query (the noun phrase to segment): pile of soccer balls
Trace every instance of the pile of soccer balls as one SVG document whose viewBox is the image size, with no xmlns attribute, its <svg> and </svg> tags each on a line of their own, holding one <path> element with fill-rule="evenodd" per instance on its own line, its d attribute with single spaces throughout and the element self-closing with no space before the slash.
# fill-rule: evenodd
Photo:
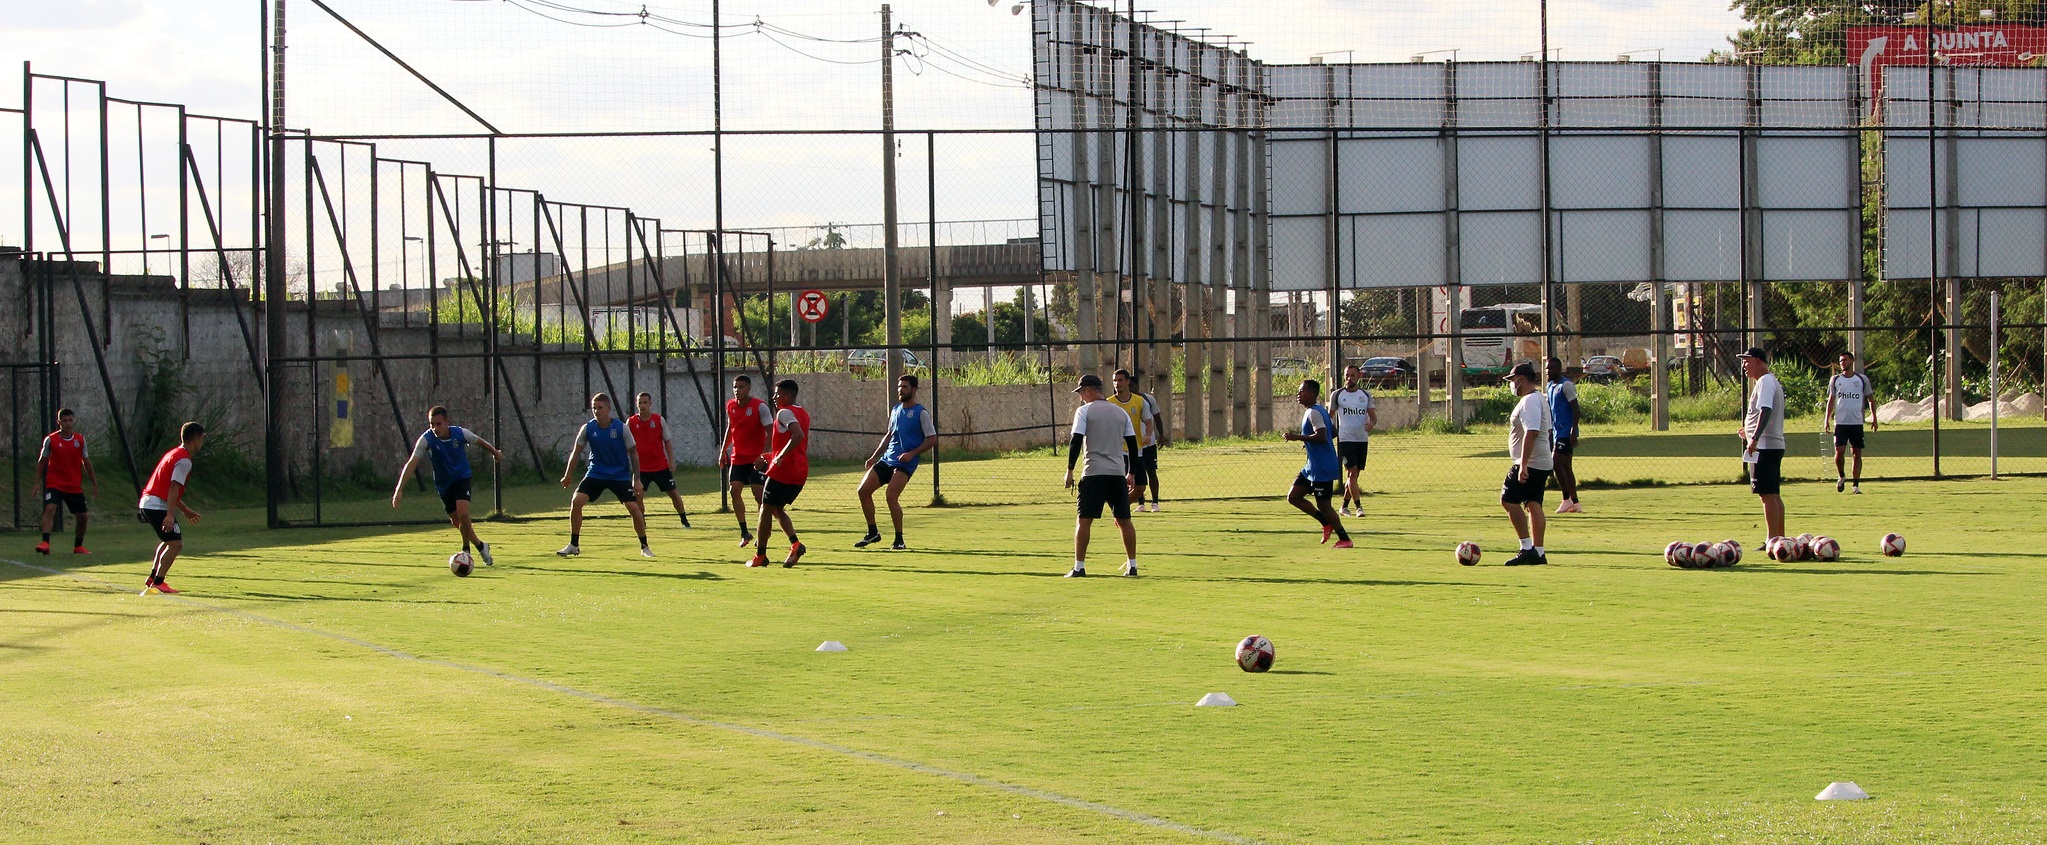
<svg viewBox="0 0 2047 845">
<path fill-rule="evenodd" d="M 1781 562 L 1808 561 L 1832 562 L 1839 559 L 1840 546 L 1833 538 L 1806 533 L 1793 537 L 1777 537 L 1770 540 L 1767 552 L 1771 559 Z"/>
<path fill-rule="evenodd" d="M 1742 558 L 1743 550 L 1737 541 L 1730 539 L 1725 541 L 1689 543 L 1680 541 L 1670 543 L 1665 550 L 1666 561 L 1670 566 L 1687 569 L 1721 568 L 1738 564 Z"/>
</svg>

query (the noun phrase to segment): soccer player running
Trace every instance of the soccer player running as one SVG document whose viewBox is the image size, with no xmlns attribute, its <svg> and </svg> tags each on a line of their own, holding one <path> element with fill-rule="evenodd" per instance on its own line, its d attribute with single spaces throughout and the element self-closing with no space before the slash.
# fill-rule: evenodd
<svg viewBox="0 0 2047 845">
<path fill-rule="evenodd" d="M 1132 391 L 1134 379 L 1129 370 L 1119 367 L 1112 374 L 1113 394 L 1106 397 L 1107 401 L 1124 411 L 1131 421 L 1139 444 L 1129 455 L 1129 470 L 1134 479 L 1131 491 L 1135 504 L 1133 511 L 1145 511 L 1146 490 L 1150 483 L 1147 466 L 1144 461 L 1144 443 L 1152 440 L 1151 418 L 1146 397 Z"/>
<path fill-rule="evenodd" d="M 472 442 L 501 463 L 504 453 L 472 431 L 450 425 L 448 408 L 437 405 L 429 409 L 429 427 L 419 437 L 398 478 L 391 500 L 394 510 L 399 507 L 408 481 L 413 477 L 423 459 L 430 464 L 433 482 L 451 522 L 463 539 L 462 551 L 469 552 L 473 545 L 487 567 L 495 564 L 489 546 L 477 536 L 471 520 L 472 472 L 466 447 Z"/>
<path fill-rule="evenodd" d="M 1546 523 L 1542 503 L 1546 483 L 1554 467 L 1553 455 L 1554 427 L 1550 401 L 1538 392 L 1538 376 L 1532 363 L 1523 361 L 1510 371 L 1509 381 L 1519 399 L 1510 417 L 1509 448 L 1512 464 L 1501 488 L 1501 504 L 1508 514 L 1518 537 L 1521 551 L 1505 565 L 1543 565 L 1548 563 L 1544 541 Z"/>
<path fill-rule="evenodd" d="M 1337 446 L 1338 433 L 1328 411 L 1318 403 L 1321 387 L 1317 380 L 1307 379 L 1300 384 L 1296 397 L 1304 412 L 1299 430 L 1284 432 L 1284 440 L 1303 443 L 1306 451 L 1307 463 L 1294 481 L 1287 502 L 1316 519 L 1323 529 L 1321 542 L 1327 543 L 1332 531 L 1339 538 L 1335 548 L 1344 549 L 1352 548 L 1353 544 L 1338 515 L 1331 506 L 1332 488 L 1341 475 Z M 1311 490 L 1315 496 L 1315 504 L 1311 506 L 1306 499 Z"/>
<path fill-rule="evenodd" d="M 649 546 L 640 499 L 643 489 L 637 474 L 637 452 L 631 432 L 621 420 L 612 416 L 612 402 L 606 393 L 596 393 L 590 401 L 591 418 L 578 428 L 560 483 L 565 488 L 571 488 L 571 474 L 579 457 L 588 454 L 587 472 L 572 498 L 570 543 L 555 553 L 564 557 L 580 554 L 580 533 L 585 505 L 609 491 L 625 506 L 632 518 L 642 557 L 654 558 Z"/>
<path fill-rule="evenodd" d="M 889 424 L 875 450 L 866 461 L 867 471 L 858 489 L 858 495 L 867 525 L 867 534 L 853 545 L 859 549 L 881 542 L 873 499 L 873 492 L 884 485 L 888 488 L 885 496 L 894 529 L 893 549 L 906 549 L 903 537 L 903 511 L 899 497 L 918 466 L 922 454 L 935 448 L 939 443 L 934 416 L 930 410 L 916 401 L 919 384 L 916 375 L 904 374 L 897 382 L 898 402 L 891 411 Z"/>
<path fill-rule="evenodd" d="M 1345 368 L 1345 386 L 1333 393 L 1330 408 L 1337 419 L 1338 454 L 1347 477 L 1338 516 L 1352 516 L 1351 503 L 1356 502 L 1355 516 L 1364 516 L 1358 476 L 1367 464 L 1369 437 L 1376 426 L 1376 411 L 1372 395 L 1363 385 L 1363 372 L 1356 364 Z"/>
<path fill-rule="evenodd" d="M 169 570 L 182 550 L 182 533 L 177 518 L 181 513 L 187 522 L 197 523 L 202 515 L 189 507 L 186 501 L 193 456 L 203 445 L 206 430 L 198 422 L 185 422 L 180 429 L 180 444 L 163 454 L 145 484 L 138 506 L 138 519 L 152 527 L 160 541 L 154 552 L 152 568 L 141 594 L 146 595 L 152 589 L 165 594 L 180 593 L 165 582 Z"/>
<path fill-rule="evenodd" d="M 1833 433 L 1834 445 L 1833 456 L 1837 471 L 1837 493 L 1844 490 L 1844 447 L 1853 450 L 1853 493 L 1859 495 L 1865 442 L 1864 423 L 1866 413 L 1868 430 L 1874 431 L 1877 426 L 1872 399 L 1873 385 L 1866 374 L 1856 371 L 1856 357 L 1848 351 L 1839 355 L 1840 373 L 1831 378 L 1828 388 L 1826 423 Z"/>
<path fill-rule="evenodd" d="M 76 416 L 70 408 L 61 408 L 56 415 L 57 430 L 43 440 L 36 471 L 43 492 L 44 505 L 41 518 L 42 537 L 35 549 L 38 554 L 50 555 L 50 535 L 60 504 L 68 509 L 75 521 L 73 554 L 92 554 L 84 545 L 88 522 L 88 507 L 83 485 L 86 480 L 91 480 L 94 498 L 99 496 L 96 474 L 89 458 L 84 436 L 74 430 Z"/>
<path fill-rule="evenodd" d="M 1573 465 L 1573 453 L 1578 442 L 1580 410 L 1577 387 L 1574 382 L 1566 377 L 1562 361 L 1551 357 L 1546 364 L 1548 381 L 1544 391 L 1554 425 L 1553 461 L 1555 477 L 1559 485 L 1562 499 L 1555 513 L 1584 513 L 1579 501 Z"/>
<path fill-rule="evenodd" d="M 754 543 L 741 496 L 742 490 L 750 489 L 757 506 L 762 503 L 764 478 L 754 466 L 768 446 L 768 431 L 773 424 L 773 414 L 767 403 L 751 395 L 752 379 L 744 374 L 735 377 L 732 386 L 733 397 L 726 402 L 727 425 L 720 453 L 731 504 L 741 532 L 740 547 Z"/>
<path fill-rule="evenodd" d="M 1743 460 L 1749 465 L 1751 490 L 1762 502 L 1768 533 L 1763 548 L 1768 549 L 1768 540 L 1785 536 L 1785 513 L 1780 494 L 1783 456 L 1785 451 L 1784 419 L 1787 408 L 1785 391 L 1777 377 L 1770 371 L 1767 354 L 1759 347 L 1751 347 L 1738 355 L 1746 377 L 1755 380 L 1739 435 L 1744 443 Z"/>
<path fill-rule="evenodd" d="M 1074 391 L 1082 399 L 1073 419 L 1064 487 L 1076 487 L 1073 471 L 1078 458 L 1085 455 L 1078 492 L 1074 563 L 1066 578 L 1086 577 L 1085 561 L 1090 543 L 1092 522 L 1100 517 L 1104 504 L 1108 506 L 1121 532 L 1127 558 L 1121 574 L 1131 578 L 1139 575 L 1136 558 L 1136 533 L 1129 514 L 1129 492 L 1137 484 L 1128 459 L 1138 451 L 1137 433 L 1128 412 L 1104 399 L 1101 379 L 1092 373 L 1081 376 Z"/>
<path fill-rule="evenodd" d="M 807 447 L 811 421 L 807 411 L 797 404 L 798 384 L 790 379 L 781 379 L 775 386 L 776 409 L 772 419 L 772 453 L 757 457 L 756 466 L 766 477 L 755 556 L 746 564 L 750 567 L 764 567 L 768 563 L 765 553 L 768 540 L 777 521 L 790 542 L 790 550 L 782 564 L 784 568 L 795 567 L 807 548 L 800 542 L 786 509 L 800 495 L 808 475 Z"/>
<path fill-rule="evenodd" d="M 684 503 L 677 489 L 673 474 L 673 452 L 672 443 L 664 419 L 653 411 L 653 396 L 647 392 L 640 392 L 636 398 L 636 413 L 626 420 L 638 452 L 640 480 L 643 488 L 657 487 L 668 495 L 684 528 L 691 528 Z"/>
</svg>

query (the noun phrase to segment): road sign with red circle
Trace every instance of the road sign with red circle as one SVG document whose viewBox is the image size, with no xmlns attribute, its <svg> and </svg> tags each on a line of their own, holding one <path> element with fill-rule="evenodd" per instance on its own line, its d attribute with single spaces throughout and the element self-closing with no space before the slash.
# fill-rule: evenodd
<svg viewBox="0 0 2047 845">
<path fill-rule="evenodd" d="M 813 289 L 801 292 L 797 297 L 796 307 L 798 316 L 805 321 L 812 323 L 818 323 L 824 320 L 829 310 L 828 299 L 825 293 L 819 290 Z"/>
</svg>

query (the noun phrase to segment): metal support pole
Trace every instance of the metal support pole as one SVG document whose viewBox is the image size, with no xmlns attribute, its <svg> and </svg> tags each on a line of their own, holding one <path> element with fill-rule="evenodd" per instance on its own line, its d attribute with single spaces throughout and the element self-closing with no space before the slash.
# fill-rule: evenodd
<svg viewBox="0 0 2047 845">
<path fill-rule="evenodd" d="M 888 379 L 884 390 L 892 400 L 895 382 L 903 375 L 900 277 L 895 124 L 893 110 L 893 57 L 895 53 L 892 16 L 889 4 L 881 4 L 882 140 L 883 144 L 884 282 L 885 335 Z"/>
<path fill-rule="evenodd" d="M 1990 293 L 1990 355 L 1989 378 L 1991 413 L 1989 435 L 1989 458 L 1990 478 L 1998 479 L 1999 433 L 1999 423 L 2001 399 L 2000 386 L 2001 296 L 1997 290 Z"/>
<path fill-rule="evenodd" d="M 282 421 L 284 416 L 285 370 L 277 361 L 287 355 L 286 328 L 287 279 L 285 273 L 287 228 L 285 178 L 285 44 L 286 0 L 266 0 L 270 13 L 267 26 L 271 40 L 266 79 L 268 98 L 264 130 L 268 137 L 266 217 L 268 225 L 264 253 L 265 285 L 264 306 L 267 390 L 265 423 L 266 525 L 277 528 L 280 524 L 279 501 L 287 486 Z"/>
</svg>

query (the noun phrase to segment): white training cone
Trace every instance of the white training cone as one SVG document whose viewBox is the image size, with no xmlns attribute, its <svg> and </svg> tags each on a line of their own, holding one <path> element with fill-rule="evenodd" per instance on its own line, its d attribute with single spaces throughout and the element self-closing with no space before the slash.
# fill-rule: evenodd
<svg viewBox="0 0 2047 845">
<path fill-rule="evenodd" d="M 1816 796 L 1816 800 L 1824 801 L 1837 800 L 1865 800 L 1871 797 L 1854 782 L 1833 782 Z"/>
<path fill-rule="evenodd" d="M 1205 695 L 1196 703 L 1196 707 L 1231 707 L 1238 705 L 1229 695 L 1220 692 L 1213 692 Z"/>
<path fill-rule="evenodd" d="M 814 651 L 823 652 L 844 652 L 848 651 L 847 647 L 838 641 L 825 641 Z"/>
</svg>

